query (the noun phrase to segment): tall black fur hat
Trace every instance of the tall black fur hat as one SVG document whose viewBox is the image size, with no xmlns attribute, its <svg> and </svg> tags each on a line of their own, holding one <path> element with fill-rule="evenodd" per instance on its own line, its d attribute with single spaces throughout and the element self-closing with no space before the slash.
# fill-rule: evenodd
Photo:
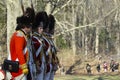
<svg viewBox="0 0 120 80">
<path fill-rule="evenodd" d="M 17 17 L 16 22 L 17 23 L 16 30 L 19 30 L 25 26 L 22 25 L 25 25 L 27 27 L 31 27 L 32 25 L 30 20 L 29 17 L 23 15 L 19 17 Z"/>
<path fill-rule="evenodd" d="M 43 28 L 44 29 L 48 27 L 48 16 L 46 12 L 44 11 L 40 11 L 42 12 L 39 12 L 36 14 L 34 24 L 33 29 L 37 28 L 40 24 Z"/>
<path fill-rule="evenodd" d="M 30 19 L 28 18 L 30 17 L 25 16 L 21 16 L 20 21 L 21 24 L 26 25 L 30 25 L 31 23 Z"/>
<path fill-rule="evenodd" d="M 31 25 L 31 21 L 30 21 L 29 17 L 22 15 L 23 16 L 17 17 L 17 21 L 16 19 L 17 23 L 18 24 L 27 25 Z"/>
<path fill-rule="evenodd" d="M 35 12 L 33 8 L 27 7 L 25 12 L 24 16 L 27 16 L 32 24 L 34 21 L 35 16 Z"/>
<path fill-rule="evenodd" d="M 19 17 L 17 17 L 16 22 L 17 24 L 21 23 L 21 16 Z"/>
<path fill-rule="evenodd" d="M 54 16 L 50 14 L 49 17 L 49 32 L 54 29 L 55 25 L 55 20 Z"/>
</svg>

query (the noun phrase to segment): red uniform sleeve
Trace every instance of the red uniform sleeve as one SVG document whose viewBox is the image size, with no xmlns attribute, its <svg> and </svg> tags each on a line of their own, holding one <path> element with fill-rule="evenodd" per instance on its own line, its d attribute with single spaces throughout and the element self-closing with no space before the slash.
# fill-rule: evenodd
<svg viewBox="0 0 120 80">
<path fill-rule="evenodd" d="M 20 65 L 22 65 L 26 63 L 25 57 L 23 51 L 25 47 L 26 43 L 26 41 L 24 37 L 22 36 L 16 36 L 15 40 L 16 38 L 15 43 L 15 48 L 18 59 L 20 63 Z"/>
</svg>

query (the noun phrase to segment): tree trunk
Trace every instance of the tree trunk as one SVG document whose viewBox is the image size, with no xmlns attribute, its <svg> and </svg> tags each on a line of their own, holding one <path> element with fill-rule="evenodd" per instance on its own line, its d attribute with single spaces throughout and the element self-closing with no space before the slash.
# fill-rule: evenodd
<svg viewBox="0 0 120 80">
<path fill-rule="evenodd" d="M 71 40 L 73 52 L 73 53 L 75 57 L 76 51 L 76 43 L 75 34 L 75 30 L 74 30 L 70 33 L 72 33 L 72 42 Z M 76 1 L 72 1 L 73 6 L 72 7 L 72 18 L 73 16 L 72 21 L 75 28 L 76 24 L 75 26 L 76 21 L 76 16 L 74 6 L 74 2 Z"/>
<path fill-rule="evenodd" d="M 115 19 L 117 28 L 116 37 L 116 41 L 115 48 L 118 56 L 119 54 L 120 56 L 120 17 L 119 19 L 120 15 L 119 12 L 120 14 L 120 9 L 118 8 L 116 12 Z M 114 1 L 116 8 L 119 4 L 119 0 L 114 0 Z"/>
<path fill-rule="evenodd" d="M 85 27 L 85 55 L 86 55 L 86 58 L 88 54 L 88 36 L 87 36 L 87 30 L 89 28 Z M 86 59 L 87 59 L 87 58 Z"/>
<path fill-rule="evenodd" d="M 98 54 L 99 50 L 99 29 L 100 28 L 96 27 L 96 37 L 95 42 L 96 40 L 95 47 L 95 54 Z"/>
<path fill-rule="evenodd" d="M 85 43 L 85 37 L 84 30 L 82 30 L 82 52 L 85 52 L 85 47 L 84 49 Z"/>
<path fill-rule="evenodd" d="M 117 36 L 116 41 L 116 47 L 117 55 L 120 55 L 120 30 L 119 32 L 120 26 L 118 26 L 118 30 L 116 34 L 116 38 Z"/>
<path fill-rule="evenodd" d="M 88 30 L 88 26 L 86 26 L 84 31 L 85 31 L 84 35 L 85 33 L 84 37 L 85 35 L 85 43 L 84 50 L 86 57 L 87 60 L 88 50 L 88 35 L 87 34 Z M 84 13 L 83 24 L 84 25 L 88 24 L 87 23 L 86 12 L 86 5 L 87 5 L 85 1 L 84 5 L 85 3 L 83 13 Z"/>
</svg>

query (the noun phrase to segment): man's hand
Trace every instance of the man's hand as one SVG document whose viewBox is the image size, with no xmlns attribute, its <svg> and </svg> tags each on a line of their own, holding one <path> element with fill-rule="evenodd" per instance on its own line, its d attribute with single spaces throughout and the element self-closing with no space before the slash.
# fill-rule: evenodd
<svg viewBox="0 0 120 80">
<path fill-rule="evenodd" d="M 26 68 L 24 69 L 22 69 L 22 71 L 25 75 L 28 74 L 28 69 Z"/>
<path fill-rule="evenodd" d="M 28 69 L 27 64 L 23 64 L 19 67 L 23 70 L 21 71 L 25 74 L 28 74 Z"/>
</svg>

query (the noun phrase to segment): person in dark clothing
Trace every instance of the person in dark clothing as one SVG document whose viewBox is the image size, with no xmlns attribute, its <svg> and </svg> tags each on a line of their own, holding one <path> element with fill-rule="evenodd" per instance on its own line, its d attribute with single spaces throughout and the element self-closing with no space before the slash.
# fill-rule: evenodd
<svg viewBox="0 0 120 80">
<path fill-rule="evenodd" d="M 88 74 L 91 74 L 91 65 L 90 64 L 86 64 L 86 69 Z"/>
<path fill-rule="evenodd" d="M 114 68 L 115 71 L 118 71 L 119 69 L 119 63 L 115 63 Z"/>
<path fill-rule="evenodd" d="M 110 64 L 110 68 L 113 73 L 115 69 L 114 70 L 115 62 L 114 60 L 111 60 Z"/>
<path fill-rule="evenodd" d="M 96 68 L 99 73 L 101 69 L 100 66 L 100 65 L 99 62 Z"/>
</svg>

